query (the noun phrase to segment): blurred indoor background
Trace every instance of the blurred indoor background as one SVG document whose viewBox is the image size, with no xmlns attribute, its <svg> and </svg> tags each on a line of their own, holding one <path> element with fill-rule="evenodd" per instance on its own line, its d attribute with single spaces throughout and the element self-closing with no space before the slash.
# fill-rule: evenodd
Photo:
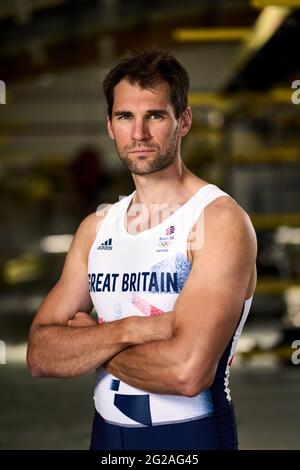
<svg viewBox="0 0 300 470">
<path fill-rule="evenodd" d="M 106 110 L 101 86 L 105 74 L 127 50 L 138 45 L 162 47 L 175 54 L 190 73 L 191 81 L 190 103 L 194 117 L 192 130 L 183 142 L 183 157 L 188 167 L 202 178 L 219 186 L 234 197 L 250 215 L 257 232 L 259 249 L 257 262 L 258 282 L 253 304 L 232 368 L 231 388 L 238 418 L 240 449 L 300 449 L 299 427 L 300 415 L 300 209 L 300 0 L 285 0 L 0 0 L 0 7 L 0 166 L 0 449 L 83 449 L 88 447 L 93 408 L 93 374 L 73 380 L 33 379 L 25 366 L 26 342 L 30 323 L 43 298 L 58 279 L 72 235 L 81 220 L 101 203 L 117 201 L 119 196 L 128 194 L 134 189 L 130 175 L 124 170 L 106 133 Z"/>
</svg>

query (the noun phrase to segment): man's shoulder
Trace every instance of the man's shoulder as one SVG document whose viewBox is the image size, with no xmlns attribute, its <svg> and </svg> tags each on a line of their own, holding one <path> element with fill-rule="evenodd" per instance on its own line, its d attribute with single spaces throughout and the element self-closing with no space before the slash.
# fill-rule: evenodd
<svg viewBox="0 0 300 470">
<path fill-rule="evenodd" d="M 76 232 L 75 237 L 78 243 L 83 244 L 87 252 L 89 251 L 96 236 L 105 218 L 113 204 L 104 204 L 99 206 L 97 210 L 84 218 L 81 222 Z"/>
<path fill-rule="evenodd" d="M 219 223 L 228 223 L 230 224 L 234 222 L 237 224 L 241 223 L 242 224 L 246 222 L 251 223 L 250 217 L 244 209 L 229 195 L 221 195 L 205 207 L 206 216 L 209 217 Z"/>
<path fill-rule="evenodd" d="M 113 204 L 100 204 L 102 205 L 98 207 L 96 211 L 88 215 L 84 218 L 80 224 L 79 228 L 84 232 L 92 230 L 100 223 L 102 222 L 108 213 Z"/>
<path fill-rule="evenodd" d="M 209 231 L 214 233 L 218 236 L 225 233 L 235 238 L 236 240 L 241 239 L 248 240 L 249 243 L 256 245 L 256 234 L 250 217 L 244 209 L 231 197 L 225 196 L 221 196 L 208 205 L 205 210 L 205 224 Z"/>
<path fill-rule="evenodd" d="M 206 263 L 211 266 L 218 266 L 218 262 L 228 263 L 228 259 L 242 259 L 248 264 L 251 269 L 256 260 L 257 252 L 257 245 L 256 234 L 250 218 L 244 209 L 233 199 L 227 196 L 223 196 L 218 198 L 205 207 L 204 216 L 200 222 L 202 225 L 201 236 L 201 244 L 192 245 L 191 256 L 194 264 L 201 267 Z"/>
</svg>

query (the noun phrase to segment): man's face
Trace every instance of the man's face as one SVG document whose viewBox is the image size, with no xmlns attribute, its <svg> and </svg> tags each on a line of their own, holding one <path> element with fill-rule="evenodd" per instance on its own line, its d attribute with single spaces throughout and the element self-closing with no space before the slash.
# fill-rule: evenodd
<svg viewBox="0 0 300 470">
<path fill-rule="evenodd" d="M 132 84 L 124 78 L 116 86 L 114 90 L 114 102 L 111 121 L 108 119 L 108 131 L 111 138 L 115 140 L 116 147 L 120 158 L 133 174 L 144 175 L 157 172 L 171 165 L 177 158 L 181 134 L 180 129 L 180 123 L 175 117 L 170 98 L 170 89 L 167 82 L 162 81 L 150 89 L 141 88 L 136 84 Z"/>
</svg>

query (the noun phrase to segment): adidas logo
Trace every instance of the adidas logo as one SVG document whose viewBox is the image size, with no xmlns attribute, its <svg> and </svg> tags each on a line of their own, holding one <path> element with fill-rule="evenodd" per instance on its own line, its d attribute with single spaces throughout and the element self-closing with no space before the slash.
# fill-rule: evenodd
<svg viewBox="0 0 300 470">
<path fill-rule="evenodd" d="M 112 238 L 111 238 L 107 240 L 99 245 L 98 244 L 97 250 L 112 250 L 113 246 L 112 245 Z"/>
</svg>

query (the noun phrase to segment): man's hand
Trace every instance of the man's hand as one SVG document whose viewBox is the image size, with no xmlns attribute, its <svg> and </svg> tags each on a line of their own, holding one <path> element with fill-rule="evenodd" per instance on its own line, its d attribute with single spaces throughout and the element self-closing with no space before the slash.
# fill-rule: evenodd
<svg viewBox="0 0 300 470">
<path fill-rule="evenodd" d="M 84 312 L 77 312 L 74 317 L 74 318 L 70 320 L 67 322 L 67 326 L 74 327 L 94 326 L 98 325 L 97 321 L 88 314 Z"/>
</svg>

